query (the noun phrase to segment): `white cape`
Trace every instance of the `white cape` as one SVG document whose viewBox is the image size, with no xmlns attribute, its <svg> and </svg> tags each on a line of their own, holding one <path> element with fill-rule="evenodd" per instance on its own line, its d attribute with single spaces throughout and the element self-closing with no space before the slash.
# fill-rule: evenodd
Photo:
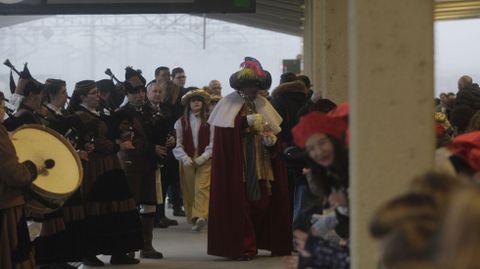
<svg viewBox="0 0 480 269">
<path fill-rule="evenodd" d="M 234 122 L 237 115 L 243 107 L 245 100 L 235 91 L 221 99 L 217 104 L 214 109 L 211 113 L 207 123 L 216 127 L 230 128 L 234 128 Z M 257 113 L 262 114 L 264 118 L 269 124 L 274 134 L 278 134 L 281 130 L 280 124 L 283 120 L 267 99 L 262 96 L 258 95 L 254 102 L 256 107 Z"/>
</svg>

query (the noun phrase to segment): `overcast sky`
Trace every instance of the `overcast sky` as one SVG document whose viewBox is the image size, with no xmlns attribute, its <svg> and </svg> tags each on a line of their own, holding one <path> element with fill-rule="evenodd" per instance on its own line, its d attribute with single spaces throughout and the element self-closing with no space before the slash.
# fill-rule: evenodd
<svg viewBox="0 0 480 269">
<path fill-rule="evenodd" d="M 281 70 L 282 59 L 295 59 L 302 51 L 302 42 L 301 38 L 208 19 L 206 49 L 202 49 L 202 18 L 190 16 L 168 15 L 120 15 L 118 16 L 54 16 L 9 27 L 0 28 L 0 62 L 8 58 L 20 69 L 24 62 L 28 62 L 33 74 L 41 81 L 49 77 L 64 78 L 68 83 L 69 91 L 73 91 L 74 82 L 84 79 L 100 79 L 107 77 L 102 73 L 108 66 L 122 81 L 124 76 L 124 67 L 130 65 L 142 69 L 148 79 L 152 79 L 155 66 L 164 65 L 171 67 L 180 66 L 185 67 L 187 74 L 187 85 L 204 86 L 212 79 L 222 80 L 226 93 L 230 91 L 228 81 L 230 74 L 236 71 L 244 56 L 253 56 L 258 58 L 267 70 L 271 71 L 274 79 L 273 87 L 277 85 Z M 480 81 L 480 61 L 479 44 L 475 41 L 480 35 L 480 19 L 470 20 L 435 22 L 435 97 L 441 92 L 457 91 L 456 82 L 461 75 L 467 74 L 472 76 L 476 82 Z M 8 84 L 8 68 L 0 66 L 0 89 L 7 90 Z M 172 29 L 171 22 L 179 26 Z"/>
<path fill-rule="evenodd" d="M 465 74 L 472 76 L 475 82 L 480 82 L 480 43 L 476 41 L 480 36 L 480 19 L 464 20 L 440 22 L 435 22 L 435 92 L 437 97 L 442 92 L 457 92 L 457 81 L 459 77 Z"/>
<path fill-rule="evenodd" d="M 24 62 L 28 62 L 32 75 L 42 82 L 47 78 L 61 78 L 67 81 L 67 89 L 72 93 L 75 82 L 86 79 L 98 80 L 107 78 L 103 71 L 109 67 L 120 80 L 124 80 L 124 68 L 129 65 L 142 70 L 147 80 L 153 79 L 155 67 L 162 66 L 175 67 L 180 66 L 185 69 L 187 77 L 187 86 L 205 87 L 212 79 L 219 79 L 224 87 L 224 94 L 228 94 L 231 90 L 228 83 L 230 75 L 237 71 L 245 56 L 251 56 L 257 58 L 266 70 L 271 72 L 273 79 L 272 88 L 277 85 L 281 74 L 282 59 L 295 59 L 302 51 L 302 38 L 210 19 L 207 22 L 207 31 L 206 48 L 203 50 L 203 18 L 180 14 L 166 15 L 125 15 L 79 16 L 53 16 L 8 27 L 0 28 L 0 62 L 7 58 L 20 70 Z M 0 88 L 5 91 L 8 86 L 8 69 L 2 65 L 0 69 Z"/>
</svg>

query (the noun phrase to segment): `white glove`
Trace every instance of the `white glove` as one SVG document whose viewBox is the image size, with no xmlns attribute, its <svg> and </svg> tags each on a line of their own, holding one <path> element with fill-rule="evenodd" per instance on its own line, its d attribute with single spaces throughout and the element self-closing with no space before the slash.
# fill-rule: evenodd
<svg viewBox="0 0 480 269">
<path fill-rule="evenodd" d="M 263 144 L 268 147 L 274 146 L 277 141 L 277 137 L 276 136 L 272 134 L 273 135 L 265 135 L 262 137 L 263 141 Z"/>
<path fill-rule="evenodd" d="M 33 243 L 33 240 L 40 236 L 43 224 L 41 222 L 27 221 L 28 229 L 30 237 L 30 239 Z"/>
<path fill-rule="evenodd" d="M 200 156 L 196 158 L 195 159 L 194 161 L 197 166 L 201 166 L 206 163 L 207 159 L 205 157 L 201 156 Z"/>
<path fill-rule="evenodd" d="M 263 130 L 263 115 L 261 114 L 255 113 L 257 114 L 253 114 L 247 115 L 247 121 L 248 125 L 254 129 L 259 132 Z"/>
<path fill-rule="evenodd" d="M 183 165 L 188 167 L 193 165 L 193 163 L 192 159 L 188 156 L 184 156 L 182 159 L 182 161 Z"/>
<path fill-rule="evenodd" d="M 335 228 L 338 223 L 338 221 L 335 213 L 325 215 L 313 214 L 311 220 L 312 224 L 311 229 L 313 233 L 321 237 L 325 237 L 327 233 Z"/>
</svg>

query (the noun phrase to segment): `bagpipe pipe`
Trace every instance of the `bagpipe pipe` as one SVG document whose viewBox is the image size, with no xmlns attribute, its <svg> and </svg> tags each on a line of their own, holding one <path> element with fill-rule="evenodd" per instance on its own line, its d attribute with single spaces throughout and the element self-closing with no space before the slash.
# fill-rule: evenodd
<svg viewBox="0 0 480 269">
<path fill-rule="evenodd" d="M 8 67 L 10 70 L 10 91 L 13 95 L 15 93 L 17 89 L 17 85 L 16 85 L 13 77 L 13 73 L 15 73 L 20 77 L 18 78 L 28 80 L 33 82 L 37 85 L 43 89 L 41 90 L 43 90 L 50 80 L 55 81 L 60 81 L 62 80 L 53 79 L 49 79 L 44 83 L 42 83 L 36 79 L 32 76 L 29 69 L 28 68 L 28 63 L 25 63 L 22 71 L 18 71 L 18 69 L 13 65 L 9 59 L 4 60 L 4 65 Z M 67 100 L 71 100 L 71 97 L 67 95 Z M 18 94 L 22 95 L 20 89 Z M 64 80 L 63 83 L 65 83 Z"/>
<path fill-rule="evenodd" d="M 4 65 L 6 65 L 8 67 L 18 75 L 20 76 L 20 73 L 10 61 L 11 60 L 7 59 L 4 61 Z"/>
<path fill-rule="evenodd" d="M 123 86 L 123 82 L 122 82 L 119 80 L 118 79 L 113 73 L 110 68 L 108 68 L 105 70 L 105 74 L 107 75 L 118 84 Z"/>
<path fill-rule="evenodd" d="M 105 69 L 105 74 L 109 76 L 111 80 L 115 82 L 114 88 L 113 89 L 110 93 L 109 99 L 111 107 L 115 109 L 119 107 L 122 103 L 123 102 L 126 95 L 126 91 L 124 86 L 124 82 L 120 81 L 113 73 L 110 68 Z"/>
</svg>

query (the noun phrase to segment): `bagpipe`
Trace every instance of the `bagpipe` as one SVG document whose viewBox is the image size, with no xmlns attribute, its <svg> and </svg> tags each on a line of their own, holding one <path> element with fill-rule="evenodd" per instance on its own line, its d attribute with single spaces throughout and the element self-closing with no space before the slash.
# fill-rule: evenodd
<svg viewBox="0 0 480 269">
<path fill-rule="evenodd" d="M 15 82 L 13 78 L 13 72 L 14 72 L 21 78 L 33 81 L 35 83 L 38 85 L 42 85 L 43 86 L 44 84 L 33 78 L 28 68 L 28 63 L 25 63 L 24 66 L 23 70 L 21 72 L 11 63 L 9 59 L 4 60 L 4 65 L 10 68 L 10 90 L 12 94 L 15 93 L 16 86 Z"/>
<path fill-rule="evenodd" d="M 105 69 L 105 74 L 109 76 L 111 80 L 115 81 L 115 86 L 112 92 L 110 93 L 109 100 L 110 105 L 115 109 L 119 107 L 122 103 L 123 102 L 126 95 L 126 92 L 124 87 L 124 83 L 117 78 L 113 73 L 110 68 Z"/>
</svg>

